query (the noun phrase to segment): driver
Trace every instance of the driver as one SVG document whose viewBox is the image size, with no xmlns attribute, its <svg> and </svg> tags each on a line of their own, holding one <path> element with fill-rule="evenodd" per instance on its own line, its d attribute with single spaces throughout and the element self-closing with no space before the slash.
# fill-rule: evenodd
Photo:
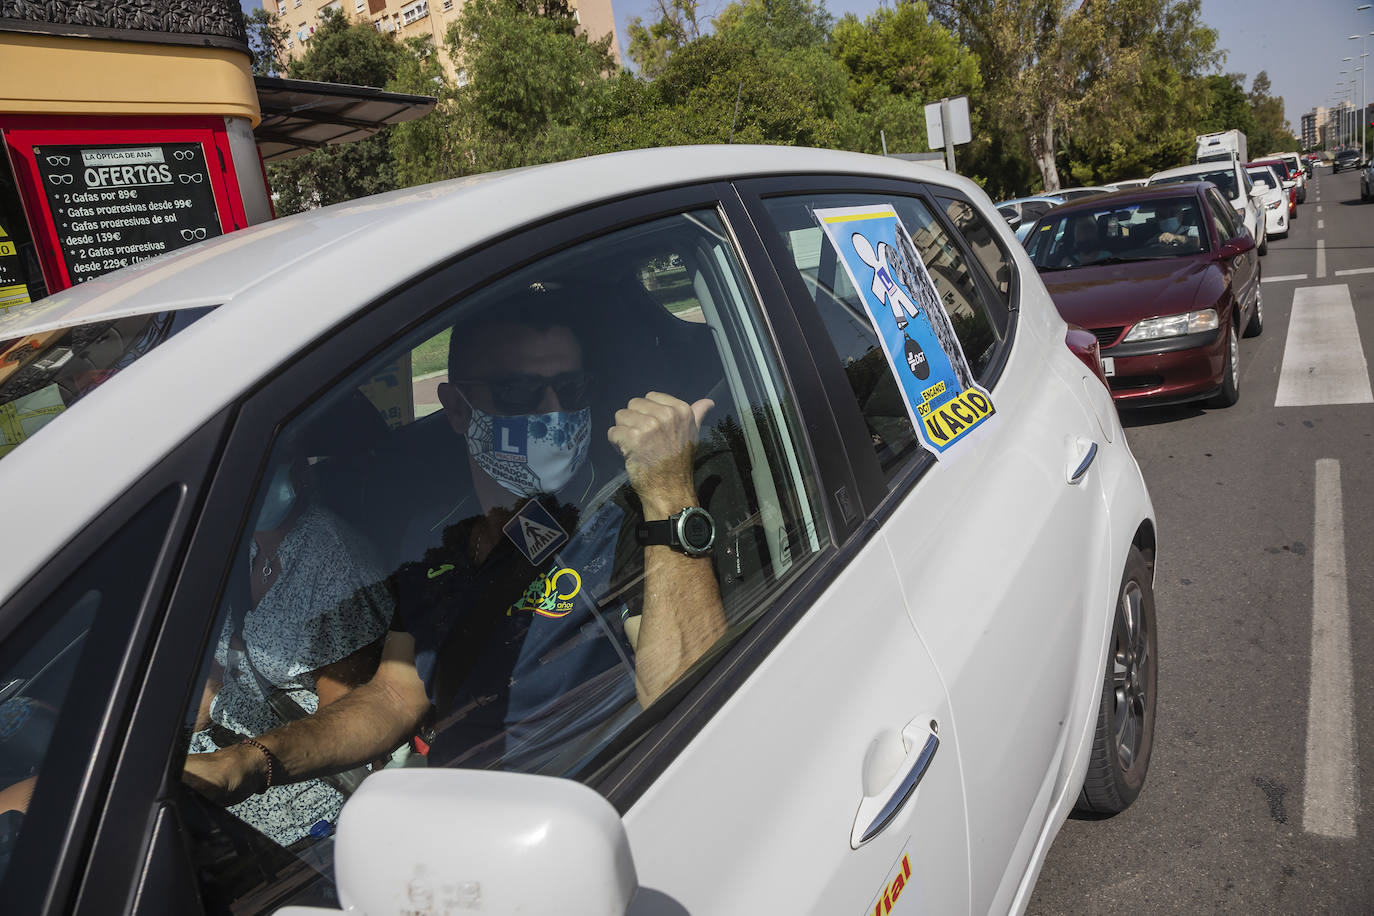
<svg viewBox="0 0 1374 916">
<path fill-rule="evenodd" d="M 592 416 L 586 401 L 581 345 L 560 309 L 524 304 L 481 316 L 451 334 L 448 380 L 438 393 L 452 434 L 465 441 L 465 454 L 451 470 L 455 497 L 438 503 L 438 521 L 418 526 L 431 545 L 393 575 L 398 606 L 373 678 L 319 712 L 227 749 L 188 757 L 183 778 L 219 803 L 232 803 L 264 788 L 347 769 L 382 756 L 418 732 L 435 733 L 429 763 L 534 768 L 568 751 L 567 737 L 591 731 L 634 702 L 649 706 L 724 634 L 726 623 L 710 557 L 641 537 L 653 523 L 698 505 L 693 479 L 693 457 L 702 419 L 714 405 L 708 398 L 691 403 L 654 391 L 628 401 L 605 434 L 623 458 L 625 475 L 643 511 L 609 500 L 583 504 Z M 532 559 L 512 534 L 524 530 L 562 544 Z M 641 568 L 643 587 L 629 588 Z"/>
<path fill-rule="evenodd" d="M 1159 222 L 1160 231 L 1152 241 L 1152 244 L 1176 247 L 1199 247 L 1199 232 L 1194 207 L 1179 200 L 1173 199 L 1161 202 L 1156 208 L 1156 217 Z"/>
</svg>

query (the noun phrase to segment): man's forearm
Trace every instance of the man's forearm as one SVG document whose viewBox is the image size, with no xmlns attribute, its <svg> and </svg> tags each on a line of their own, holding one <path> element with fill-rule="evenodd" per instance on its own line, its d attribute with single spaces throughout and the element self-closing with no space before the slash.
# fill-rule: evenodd
<svg viewBox="0 0 1374 916">
<path fill-rule="evenodd" d="M 636 650 L 636 688 L 640 703 L 646 707 L 655 700 L 720 639 L 727 628 L 718 587 L 708 558 L 690 558 L 664 545 L 645 548 L 645 596 Z"/>
</svg>

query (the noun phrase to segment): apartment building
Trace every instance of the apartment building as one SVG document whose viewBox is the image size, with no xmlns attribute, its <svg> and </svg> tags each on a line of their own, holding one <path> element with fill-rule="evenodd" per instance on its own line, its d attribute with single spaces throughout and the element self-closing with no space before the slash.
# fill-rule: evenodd
<svg viewBox="0 0 1374 916">
<path fill-rule="evenodd" d="M 1301 144 L 1303 149 L 1309 149 L 1322 147 L 1324 143 L 1324 130 L 1329 110 L 1324 106 L 1316 106 L 1313 110 L 1301 116 Z"/>
<path fill-rule="evenodd" d="M 376 29 L 396 34 L 399 39 L 420 36 L 430 36 L 436 48 L 442 48 L 446 32 L 463 7 L 464 0 L 261 0 L 265 9 L 275 14 L 288 29 L 287 54 L 292 60 L 300 57 L 308 47 L 311 36 L 324 10 L 331 9 L 350 18 L 371 22 Z M 599 38 L 611 33 L 611 52 L 617 61 L 621 60 L 616 31 L 612 0 L 575 0 L 571 5 L 580 27 L 592 38 Z M 450 76 L 461 83 L 465 78 L 460 68 L 455 67 L 448 55 L 444 54 L 441 59 Z"/>
</svg>

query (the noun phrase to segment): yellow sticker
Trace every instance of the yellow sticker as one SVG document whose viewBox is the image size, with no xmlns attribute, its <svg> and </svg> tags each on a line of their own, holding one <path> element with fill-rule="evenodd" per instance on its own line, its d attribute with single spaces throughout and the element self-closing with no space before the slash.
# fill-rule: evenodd
<svg viewBox="0 0 1374 916">
<path fill-rule="evenodd" d="M 957 441 L 995 412 L 990 399 L 977 390 L 970 389 L 963 392 L 936 408 L 930 408 L 929 404 L 922 404 L 921 421 L 932 440 L 944 446 Z"/>
</svg>

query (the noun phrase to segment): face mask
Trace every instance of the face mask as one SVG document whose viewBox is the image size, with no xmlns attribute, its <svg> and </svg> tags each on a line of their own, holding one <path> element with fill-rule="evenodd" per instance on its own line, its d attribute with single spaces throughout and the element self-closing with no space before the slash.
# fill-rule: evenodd
<svg viewBox="0 0 1374 916">
<path fill-rule="evenodd" d="M 469 452 L 480 468 L 503 487 L 517 496 L 528 497 L 540 493 L 553 493 L 565 486 L 579 470 L 586 456 L 590 438 L 590 411 L 587 407 L 577 411 L 511 416 L 494 416 L 474 407 L 466 438 Z"/>
<path fill-rule="evenodd" d="M 261 531 L 276 529 L 284 522 L 295 504 L 297 495 L 290 478 L 290 465 L 282 464 L 277 467 L 267 486 L 264 502 L 254 529 Z"/>
</svg>

